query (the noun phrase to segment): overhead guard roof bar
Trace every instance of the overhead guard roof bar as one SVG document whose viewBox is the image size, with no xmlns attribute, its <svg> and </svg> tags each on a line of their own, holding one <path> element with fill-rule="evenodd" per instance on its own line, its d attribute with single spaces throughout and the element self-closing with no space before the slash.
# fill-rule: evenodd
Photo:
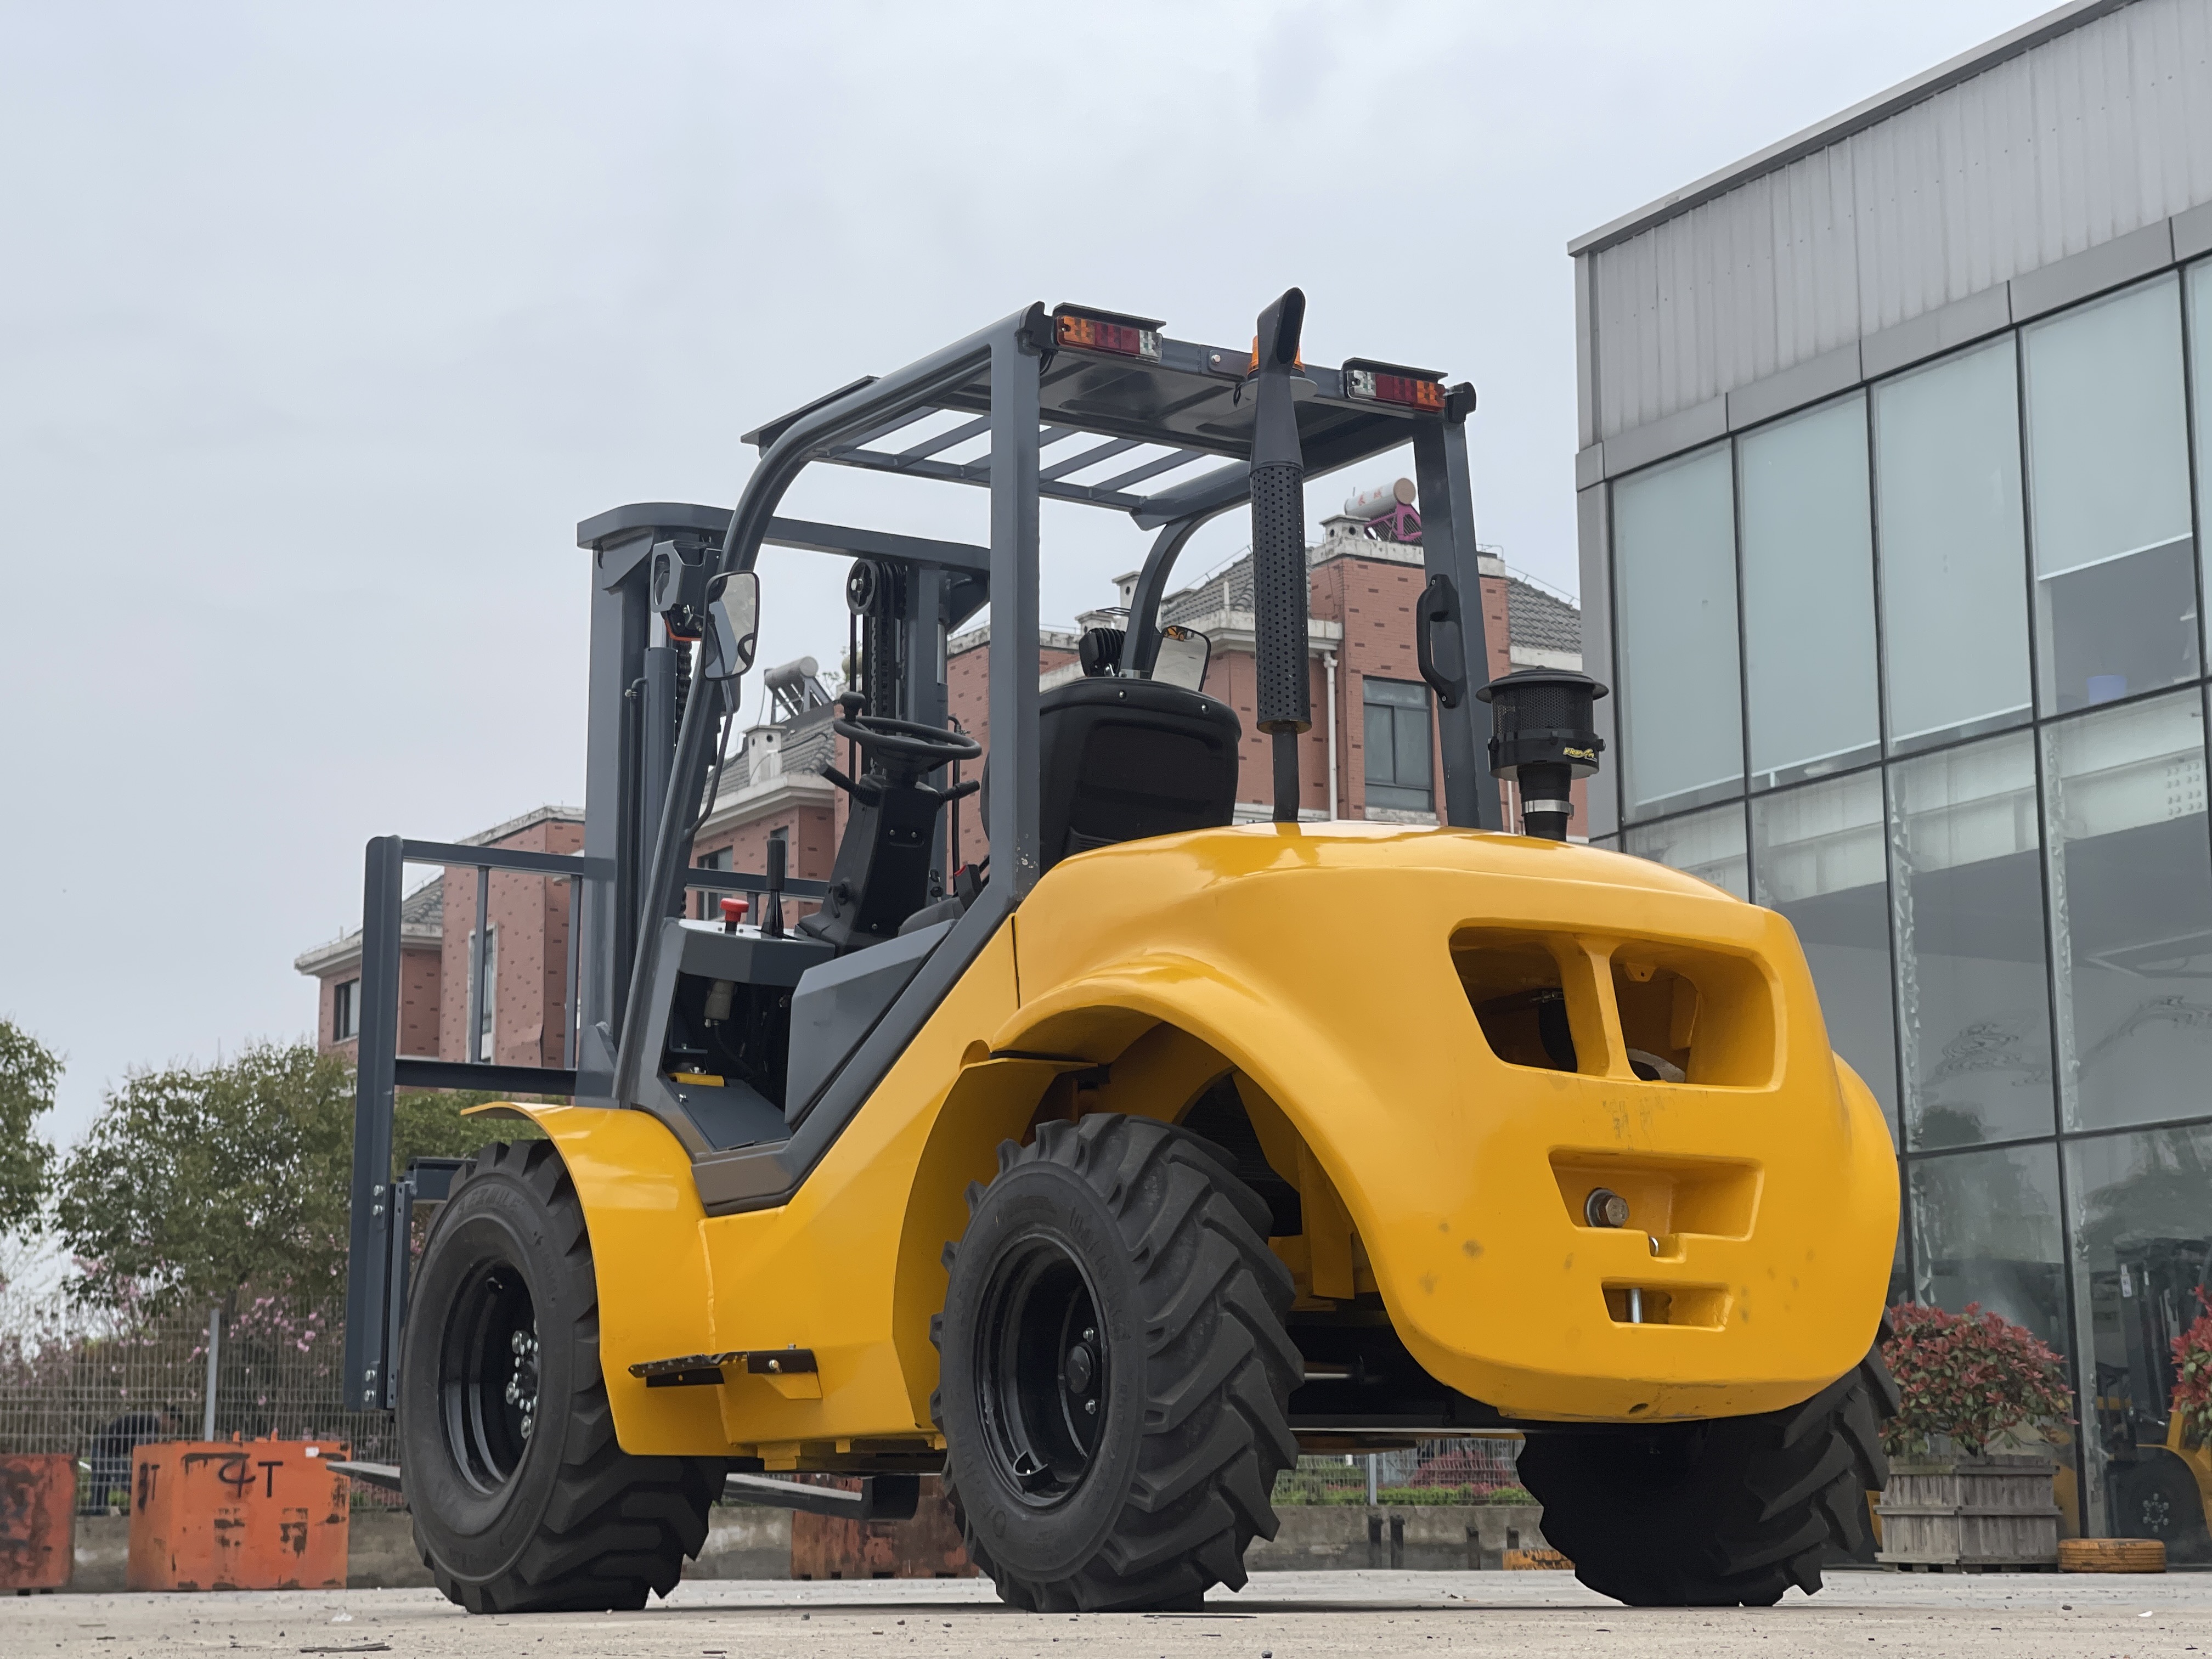
<svg viewBox="0 0 2212 1659">
<path fill-rule="evenodd" d="M 975 544 L 857 527 L 777 517 L 771 519 L 762 544 L 840 556 L 873 558 L 921 566 L 931 566 L 988 577 L 989 568 L 989 549 Z M 592 549 L 647 529 L 685 529 L 719 539 L 729 525 L 731 508 L 688 503 L 641 503 L 614 509 L 579 524 L 578 545 Z"/>
<path fill-rule="evenodd" d="M 1249 351 L 1164 337 L 1158 364 L 1057 349 L 1041 379 L 1038 447 L 1049 448 L 1079 433 L 1105 440 L 1041 470 L 1036 488 L 1048 498 L 1128 513 L 1142 528 L 1153 529 L 1194 515 L 1209 516 L 1246 499 L 1249 410 L 1242 406 Z M 962 462 L 941 459 L 943 453 L 987 434 L 991 428 L 985 374 L 979 371 L 945 386 L 934 401 L 817 447 L 811 459 L 878 472 L 987 487 L 993 470 L 990 453 Z M 1310 365 L 1301 371 L 1313 394 L 1300 399 L 1303 445 L 1313 473 L 1335 470 L 1407 443 L 1433 416 L 1346 395 L 1341 370 Z M 851 396 L 879 397 L 872 379 L 859 381 L 744 435 L 744 441 L 767 448 Z M 962 414 L 972 418 L 896 449 L 873 447 L 876 439 L 904 430 L 933 413 Z M 1079 483 L 1073 477 L 1134 450 L 1156 446 L 1165 450 L 1103 481 Z M 1131 487 L 1211 459 L 1224 464 L 1148 495 Z"/>
</svg>

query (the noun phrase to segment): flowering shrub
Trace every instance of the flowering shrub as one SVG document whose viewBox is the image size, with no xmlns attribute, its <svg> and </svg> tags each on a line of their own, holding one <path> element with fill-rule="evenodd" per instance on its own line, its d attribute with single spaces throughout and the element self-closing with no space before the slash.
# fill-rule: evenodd
<svg viewBox="0 0 2212 1659">
<path fill-rule="evenodd" d="M 2184 1334 L 2174 1339 L 2172 1346 L 2177 1373 L 2172 1403 L 2172 1412 L 2181 1419 L 2185 1444 L 2193 1449 L 2212 1436 L 2212 1311 L 2203 1312 Z M 2209 1306 L 2202 1286 L 2196 1291 L 2201 1309 Z"/>
<path fill-rule="evenodd" d="M 1884 1447 L 1893 1455 L 1925 1455 L 1933 1436 L 1946 1436 L 1962 1455 L 1979 1456 L 1995 1442 L 2023 1426 L 2070 1422 L 2071 1391 L 2065 1379 L 2063 1361 L 2030 1331 L 1972 1303 L 1960 1314 L 1907 1303 L 1890 1310 L 1892 1334 L 1882 1344 L 1883 1355 L 1900 1389 L 1900 1409 L 1883 1428 Z"/>
</svg>

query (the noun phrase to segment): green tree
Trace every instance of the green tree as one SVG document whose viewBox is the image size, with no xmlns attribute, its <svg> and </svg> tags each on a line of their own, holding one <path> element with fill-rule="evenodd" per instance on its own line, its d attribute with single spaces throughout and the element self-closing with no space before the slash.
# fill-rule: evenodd
<svg viewBox="0 0 2212 1659">
<path fill-rule="evenodd" d="M 90 1302 L 152 1310 L 218 1300 L 247 1285 L 300 1310 L 327 1304 L 343 1290 L 351 1169 L 355 1073 L 345 1060 L 304 1042 L 252 1045 L 228 1063 L 137 1073 L 110 1094 L 89 1133 L 65 1159 L 58 1181 L 58 1230 L 84 1265 L 79 1292 Z M 471 1124 L 459 1113 L 489 1096 L 417 1093 L 401 1097 L 395 1109 L 395 1169 L 416 1155 L 461 1155 L 528 1126 Z"/>
<path fill-rule="evenodd" d="M 52 1109 L 62 1065 L 57 1055 L 14 1024 L 0 1018 L 0 1233 L 36 1231 L 52 1182 L 56 1152 L 36 1132 L 36 1120 Z"/>
</svg>

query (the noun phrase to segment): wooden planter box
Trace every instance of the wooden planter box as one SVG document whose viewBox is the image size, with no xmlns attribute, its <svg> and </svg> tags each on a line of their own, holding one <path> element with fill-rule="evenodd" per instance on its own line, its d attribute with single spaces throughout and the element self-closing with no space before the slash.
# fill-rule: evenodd
<svg viewBox="0 0 2212 1659">
<path fill-rule="evenodd" d="M 1998 1568 L 2051 1566 L 2057 1563 L 2059 1513 L 2053 1495 L 2054 1463 L 2045 1456 L 1990 1455 L 1923 1462 L 1894 1462 L 1879 1505 L 1884 1547 L 1876 1558 L 1880 1562 L 1909 1567 Z"/>
</svg>

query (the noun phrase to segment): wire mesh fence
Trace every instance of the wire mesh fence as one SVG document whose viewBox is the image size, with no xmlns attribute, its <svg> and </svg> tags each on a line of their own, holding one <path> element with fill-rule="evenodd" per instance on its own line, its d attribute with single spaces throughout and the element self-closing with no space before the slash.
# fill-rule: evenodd
<svg viewBox="0 0 2212 1659">
<path fill-rule="evenodd" d="M 145 1317 L 88 1311 L 59 1297 L 10 1308 L 0 1333 L 0 1453 L 63 1453 L 76 1460 L 81 1513 L 125 1512 L 130 1505 L 131 1452 L 138 1444 L 162 1441 L 270 1437 L 319 1442 L 368 1461 L 396 1462 L 392 1420 L 387 1414 L 345 1410 L 340 1390 L 341 1338 L 334 1320 L 319 1312 L 296 1316 L 264 1299 L 225 1312 L 216 1329 L 213 1418 L 209 1413 L 210 1309 Z M 354 1483 L 352 1501 L 356 1508 L 393 1506 L 392 1495 Z"/>
<path fill-rule="evenodd" d="M 76 1461 L 81 1513 L 126 1512 L 131 1503 L 131 1451 L 142 1443 L 209 1438 L 210 1309 L 142 1317 L 88 1310 L 58 1294 L 31 1304 L 12 1299 L 0 1312 L 0 1453 L 64 1453 Z M 212 1437 L 318 1441 L 367 1462 L 398 1462 L 393 1419 L 387 1413 L 346 1409 L 340 1388 L 341 1336 L 335 1317 L 317 1311 L 298 1316 L 264 1298 L 226 1310 L 216 1327 Z M 1527 1502 L 1515 1471 L 1517 1437 L 1425 1440 L 1409 1449 L 1365 1455 L 1303 1456 L 1277 1480 L 1277 1504 L 1431 1504 Z M 354 1482 L 355 1507 L 401 1507 L 398 1496 Z"/>
<path fill-rule="evenodd" d="M 1518 1436 L 1425 1440 L 1410 1448 L 1369 1454 L 1300 1456 L 1296 1468 L 1279 1475 L 1273 1500 L 1276 1504 L 1378 1504 L 1407 1505 L 1475 1504 L 1534 1502 L 1519 1485 L 1515 1462 L 1521 1443 Z"/>
</svg>

